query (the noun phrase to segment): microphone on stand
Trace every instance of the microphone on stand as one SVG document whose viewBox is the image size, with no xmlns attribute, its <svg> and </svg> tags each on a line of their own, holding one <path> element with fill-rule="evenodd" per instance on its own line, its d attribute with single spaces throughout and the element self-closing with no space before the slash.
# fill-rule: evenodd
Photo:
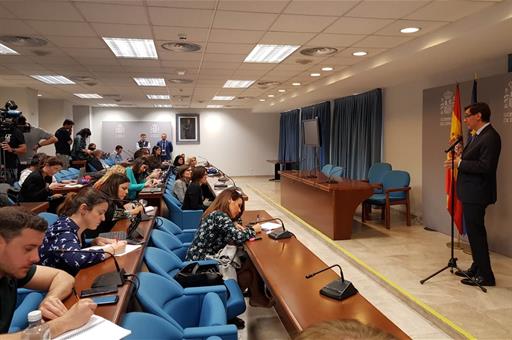
<svg viewBox="0 0 512 340">
<path fill-rule="evenodd" d="M 197 155 L 196 156 L 196 157 L 204 161 L 204 166 L 207 167 L 211 167 L 216 168 L 213 166 L 211 166 L 208 160 L 208 159 L 205 158 L 201 156 Z"/>
<path fill-rule="evenodd" d="M 336 300 L 343 300 L 359 292 L 357 290 L 350 281 L 344 279 L 342 268 L 337 264 L 335 264 L 323 269 L 305 276 L 306 279 L 310 279 L 318 274 L 330 269 L 334 267 L 338 267 L 340 271 L 340 279 L 336 279 L 325 286 L 320 290 L 320 294 Z"/>
<path fill-rule="evenodd" d="M 210 167 L 216 169 L 221 176 L 217 179 L 218 181 L 223 183 L 218 183 L 214 184 L 214 186 L 217 190 L 217 188 L 221 189 L 223 188 L 227 188 L 227 184 L 224 183 L 227 182 L 229 180 L 222 170 L 221 170 L 217 167 L 210 164 Z"/>
<path fill-rule="evenodd" d="M 119 264 L 113 254 L 109 252 L 102 250 L 103 251 L 95 250 L 75 250 L 57 249 L 53 249 L 52 252 L 63 253 L 73 253 L 78 254 L 82 253 L 84 254 L 88 253 L 105 254 L 109 254 L 114 261 L 114 263 L 117 271 L 113 272 L 103 273 L 96 277 L 91 287 L 96 288 L 96 287 L 113 286 L 122 286 L 125 281 L 125 277 L 126 273 L 124 269 L 120 268 Z"/>
<path fill-rule="evenodd" d="M 458 145 L 461 141 L 462 143 L 463 138 L 462 134 L 445 150 L 445 154 L 446 153 L 450 152 L 454 150 L 457 144 Z"/>
<path fill-rule="evenodd" d="M 290 238 L 295 235 L 291 232 L 285 229 L 284 222 L 279 218 L 271 218 L 269 219 L 256 221 L 248 224 L 250 226 L 258 223 L 262 223 L 274 221 L 279 221 L 281 225 L 282 230 L 279 231 L 275 230 L 268 234 L 269 237 L 276 240 L 277 240 Z"/>
</svg>

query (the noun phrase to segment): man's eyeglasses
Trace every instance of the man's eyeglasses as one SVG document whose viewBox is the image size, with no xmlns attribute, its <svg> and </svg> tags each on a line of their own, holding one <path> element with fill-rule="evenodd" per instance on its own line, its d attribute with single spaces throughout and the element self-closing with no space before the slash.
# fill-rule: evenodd
<svg viewBox="0 0 512 340">
<path fill-rule="evenodd" d="M 478 114 L 478 112 L 476 113 L 471 113 L 471 112 L 468 114 L 465 113 L 464 115 L 464 119 L 468 118 L 477 114 Z"/>
</svg>

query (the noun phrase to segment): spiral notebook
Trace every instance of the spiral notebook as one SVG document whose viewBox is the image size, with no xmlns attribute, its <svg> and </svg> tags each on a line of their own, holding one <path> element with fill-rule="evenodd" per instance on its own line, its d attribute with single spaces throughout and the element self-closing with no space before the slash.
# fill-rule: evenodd
<svg viewBox="0 0 512 340">
<path fill-rule="evenodd" d="M 65 333 L 54 339 L 55 340 L 66 340 L 71 339 L 78 340 L 103 339 L 116 340 L 121 339 L 131 334 L 130 330 L 123 328 L 97 315 L 93 315 L 89 321 L 83 326 L 79 328 Z"/>
</svg>

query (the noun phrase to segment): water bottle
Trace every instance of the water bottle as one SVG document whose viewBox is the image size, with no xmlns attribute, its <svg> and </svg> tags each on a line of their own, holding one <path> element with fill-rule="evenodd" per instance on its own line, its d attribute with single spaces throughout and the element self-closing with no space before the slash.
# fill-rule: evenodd
<svg viewBox="0 0 512 340">
<path fill-rule="evenodd" d="M 24 330 L 23 335 L 23 339 L 28 340 L 47 340 L 51 339 L 49 326 L 43 322 L 42 318 L 42 314 L 40 310 L 36 310 L 30 312 L 27 317 L 28 318 L 29 326 Z"/>
</svg>

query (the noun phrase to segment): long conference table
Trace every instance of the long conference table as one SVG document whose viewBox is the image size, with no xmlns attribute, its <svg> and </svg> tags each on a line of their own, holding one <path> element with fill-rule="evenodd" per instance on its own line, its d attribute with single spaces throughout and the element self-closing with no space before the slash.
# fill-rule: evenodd
<svg viewBox="0 0 512 340">
<path fill-rule="evenodd" d="M 329 266 L 314 254 L 295 237 L 283 240 L 272 240 L 263 232 L 259 241 L 246 242 L 245 247 L 249 256 L 275 299 L 275 308 L 283 324 L 292 338 L 308 327 L 324 321 L 333 320 L 347 320 L 354 319 L 387 332 L 399 339 L 410 339 L 407 335 L 359 293 L 342 301 L 334 300 L 319 294 L 320 289 L 333 280 L 339 279 L 339 275 L 333 270 L 329 270 L 309 279 L 304 278 L 306 274 L 315 272 Z M 243 217 L 244 225 L 255 220 L 258 215 L 264 219 L 272 217 L 264 210 L 254 211 L 245 211 Z M 358 283 L 353 281 L 353 285 L 357 288 Z"/>
<path fill-rule="evenodd" d="M 372 186 L 365 181 L 352 180 L 343 178 L 336 183 L 332 184 L 326 183 L 329 178 L 320 172 L 316 172 L 314 178 L 308 178 L 309 173 L 292 170 L 292 171 L 281 171 L 281 205 L 288 209 L 298 216 L 329 237 L 334 240 L 343 240 L 351 238 L 353 217 L 357 206 L 372 195 Z"/>
</svg>

